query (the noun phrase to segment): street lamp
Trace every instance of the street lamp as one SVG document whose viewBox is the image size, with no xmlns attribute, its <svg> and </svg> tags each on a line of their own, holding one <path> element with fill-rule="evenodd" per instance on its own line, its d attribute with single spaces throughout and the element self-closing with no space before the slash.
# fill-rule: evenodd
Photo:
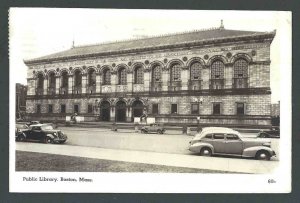
<svg viewBox="0 0 300 203">
<path fill-rule="evenodd" d="M 200 116 L 197 116 L 197 131 L 199 134 L 200 130 L 200 118 L 201 120 Z M 200 99 L 197 98 L 195 99 L 198 104 L 201 105 L 203 102 L 203 98 L 198 98 Z M 198 108 L 200 109 L 199 106 Z M 198 113 L 199 115 L 199 112 Z"/>
</svg>

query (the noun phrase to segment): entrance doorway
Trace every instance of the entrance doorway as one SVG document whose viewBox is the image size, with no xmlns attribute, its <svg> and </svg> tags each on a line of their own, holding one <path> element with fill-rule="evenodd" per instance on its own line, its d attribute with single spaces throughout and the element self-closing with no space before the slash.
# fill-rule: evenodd
<svg viewBox="0 0 300 203">
<path fill-rule="evenodd" d="M 140 100 L 137 100 L 133 102 L 132 107 L 132 122 L 134 118 L 135 117 L 141 117 L 143 114 L 144 105 L 143 104 Z"/>
<path fill-rule="evenodd" d="M 119 122 L 125 122 L 126 120 L 126 103 L 123 101 L 118 101 L 116 105 L 116 121 Z"/>
<path fill-rule="evenodd" d="M 100 106 L 100 120 L 103 121 L 110 121 L 110 103 L 107 101 L 103 101 Z"/>
</svg>

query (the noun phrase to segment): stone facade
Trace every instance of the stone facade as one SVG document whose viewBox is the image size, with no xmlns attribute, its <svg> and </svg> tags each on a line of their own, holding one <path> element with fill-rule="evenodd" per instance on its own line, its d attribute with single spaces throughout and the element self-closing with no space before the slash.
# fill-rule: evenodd
<svg viewBox="0 0 300 203">
<path fill-rule="evenodd" d="M 158 122 L 177 123 L 197 123 L 196 117 L 200 116 L 202 125 L 249 126 L 270 126 L 270 63 L 270 45 L 276 32 L 254 34 L 233 38 L 209 39 L 209 45 L 187 43 L 183 46 L 168 45 L 162 48 L 144 48 L 121 51 L 117 54 L 110 53 L 89 55 L 65 56 L 58 55 L 54 57 L 29 60 L 25 62 L 28 67 L 28 86 L 26 111 L 29 118 L 43 118 L 47 120 L 62 119 L 76 111 L 88 121 L 109 121 L 132 122 L 134 116 L 140 116 L 144 111 L 150 116 L 154 116 Z M 196 112 L 192 112 L 192 105 L 196 108 Z M 80 49 L 83 47 L 76 47 L 72 49 Z M 195 63 L 197 66 L 194 70 Z"/>
</svg>

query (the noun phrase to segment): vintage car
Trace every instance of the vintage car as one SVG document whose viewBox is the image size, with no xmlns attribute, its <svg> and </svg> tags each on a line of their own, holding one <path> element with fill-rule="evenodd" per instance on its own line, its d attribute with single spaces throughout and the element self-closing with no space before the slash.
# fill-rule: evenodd
<svg viewBox="0 0 300 203">
<path fill-rule="evenodd" d="M 279 127 L 273 127 L 270 129 L 266 130 L 262 130 L 259 132 L 257 137 L 260 138 L 280 138 L 280 132 Z"/>
<path fill-rule="evenodd" d="M 190 151 L 198 153 L 203 156 L 222 155 L 228 155 L 244 157 L 250 157 L 255 158 L 261 160 L 270 160 L 271 157 L 276 155 L 274 151 L 271 148 L 271 142 L 269 139 L 247 138 L 242 137 L 240 133 L 234 130 L 228 128 L 216 127 L 211 127 L 207 128 L 203 128 L 202 132 L 196 135 L 190 142 L 189 149 Z"/>
<path fill-rule="evenodd" d="M 25 141 L 29 140 L 34 141 L 38 141 L 46 143 L 62 143 L 66 142 L 67 138 L 67 137 L 64 133 L 59 130 L 53 129 L 53 126 L 49 124 L 34 124 L 36 125 L 31 125 L 27 128 L 29 129 L 24 129 L 20 130 L 16 136 L 16 140 L 19 141 Z"/>
<path fill-rule="evenodd" d="M 141 128 L 141 132 L 144 133 L 154 133 L 163 134 L 165 132 L 165 128 L 164 128 L 163 124 L 153 123 L 152 124 L 144 126 Z"/>
</svg>

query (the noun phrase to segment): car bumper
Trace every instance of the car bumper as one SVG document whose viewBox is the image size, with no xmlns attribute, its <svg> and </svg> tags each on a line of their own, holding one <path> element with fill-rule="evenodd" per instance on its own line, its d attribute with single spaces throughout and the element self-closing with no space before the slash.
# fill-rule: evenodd
<svg viewBox="0 0 300 203">
<path fill-rule="evenodd" d="M 67 136 L 62 137 L 64 138 L 55 138 L 52 140 L 56 143 L 62 143 L 66 142 L 67 138 L 68 140 Z"/>
</svg>

